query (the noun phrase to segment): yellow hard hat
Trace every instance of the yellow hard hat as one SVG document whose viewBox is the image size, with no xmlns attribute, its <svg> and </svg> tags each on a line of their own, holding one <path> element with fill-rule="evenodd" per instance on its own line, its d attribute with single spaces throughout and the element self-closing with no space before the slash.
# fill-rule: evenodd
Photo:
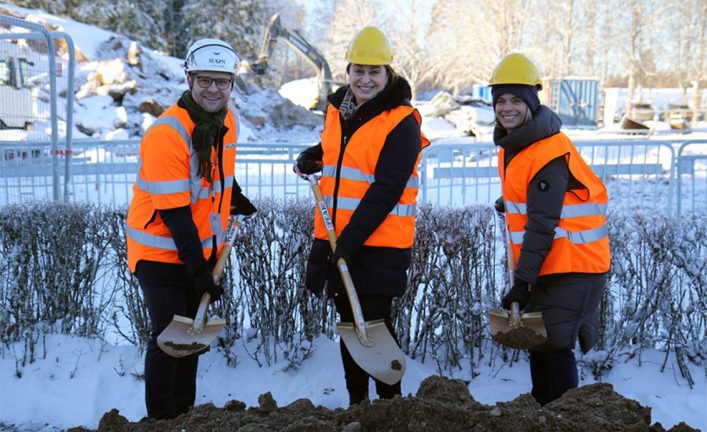
<svg viewBox="0 0 707 432">
<path fill-rule="evenodd" d="M 529 58 L 522 54 L 516 53 L 512 53 L 503 58 L 499 64 L 495 68 L 489 81 L 489 85 L 516 84 L 535 86 L 540 90 L 542 89 L 542 80 L 539 72 L 535 65 Z"/>
<path fill-rule="evenodd" d="M 384 34 L 376 27 L 370 26 L 364 28 L 356 34 L 350 43 L 345 56 L 345 60 L 350 63 L 365 65 L 388 65 L 392 63 L 393 59 L 393 55 L 388 41 Z"/>
</svg>

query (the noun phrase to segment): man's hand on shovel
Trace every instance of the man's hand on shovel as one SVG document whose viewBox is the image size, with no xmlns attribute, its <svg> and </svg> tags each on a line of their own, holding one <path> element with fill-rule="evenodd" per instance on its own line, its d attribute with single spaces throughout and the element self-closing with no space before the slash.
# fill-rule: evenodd
<svg viewBox="0 0 707 432">
<path fill-rule="evenodd" d="M 216 282 L 214 275 L 206 269 L 204 269 L 194 275 L 194 290 L 198 298 L 201 299 L 204 293 L 209 293 L 210 297 L 210 302 L 215 302 L 220 299 L 224 292 L 223 288 L 220 284 Z"/>
<path fill-rule="evenodd" d="M 161 332 L 157 339 L 157 344 L 164 352 L 173 357 L 177 358 L 195 354 L 204 351 L 216 338 L 227 322 L 223 319 L 217 318 L 206 320 L 208 306 L 211 302 L 217 300 L 223 293 L 223 288 L 218 284 L 231 249 L 234 235 L 244 216 L 232 217 L 229 223 L 223 248 L 220 256 L 212 272 L 201 270 L 195 276 L 194 288 L 201 300 L 194 319 L 178 315 L 174 315 L 172 322 Z"/>
</svg>

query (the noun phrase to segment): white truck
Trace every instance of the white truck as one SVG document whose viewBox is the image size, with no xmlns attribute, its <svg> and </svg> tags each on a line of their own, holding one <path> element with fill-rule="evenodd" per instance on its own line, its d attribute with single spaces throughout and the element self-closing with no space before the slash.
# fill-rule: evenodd
<svg viewBox="0 0 707 432">
<path fill-rule="evenodd" d="M 33 115 L 32 97 L 31 90 L 28 84 L 28 68 L 32 63 L 17 54 L 0 49 L 0 129 L 12 129 L 16 128 L 27 129 L 31 129 L 32 125 Z"/>
</svg>

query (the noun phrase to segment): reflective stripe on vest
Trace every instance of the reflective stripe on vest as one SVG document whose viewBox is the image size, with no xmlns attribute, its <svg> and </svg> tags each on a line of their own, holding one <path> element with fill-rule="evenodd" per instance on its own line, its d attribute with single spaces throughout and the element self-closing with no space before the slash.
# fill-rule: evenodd
<svg viewBox="0 0 707 432">
<path fill-rule="evenodd" d="M 417 205 L 408 205 L 399 203 L 388 213 L 392 215 L 403 216 L 416 216 Z M 337 204 L 338 209 L 354 211 L 362 200 L 356 198 L 338 197 Z M 330 212 L 333 207 L 334 200 L 332 196 L 327 195 L 323 198 Z"/>
<path fill-rule="evenodd" d="M 215 238 L 217 250 L 221 250 L 225 237 L 225 229 L 229 215 L 236 154 L 237 118 L 233 110 L 229 109 L 224 124 L 228 129 L 223 137 L 223 150 L 221 156 L 212 150 L 212 162 L 216 168 L 213 182 L 209 183 L 198 176 L 198 155 L 192 145 L 191 131 L 194 125 L 186 110 L 175 104 L 153 123 L 141 143 L 141 155 L 138 174 L 133 188 L 134 193 L 128 213 L 126 233 L 127 239 L 129 268 L 134 272 L 138 261 L 142 259 L 168 263 L 181 263 L 175 243 L 159 214 L 159 210 L 173 208 L 188 204 L 199 236 L 205 259 L 211 256 Z M 164 170 L 161 171 L 161 154 L 165 155 Z M 145 164 L 149 164 L 150 172 L 144 172 Z M 223 179 L 217 178 L 223 174 Z M 217 213 L 217 218 L 211 217 Z"/>
<path fill-rule="evenodd" d="M 345 167 L 341 166 L 340 177 L 354 181 L 360 181 L 372 184 L 375 180 L 375 174 L 367 175 L 357 168 Z M 326 165 L 322 167 L 322 177 L 330 177 L 334 178 L 336 175 L 336 166 L 330 165 Z M 405 188 L 419 188 L 419 177 L 415 176 L 411 176 L 407 182 Z"/>
<path fill-rule="evenodd" d="M 153 195 L 177 193 L 182 192 L 189 192 L 191 189 L 191 185 L 189 180 L 162 181 L 150 182 L 141 178 L 136 178 L 136 184 L 138 188 Z M 217 182 L 213 184 L 212 188 L 206 187 L 201 187 L 197 196 L 197 199 L 205 199 L 209 197 L 211 192 L 221 193 L 226 189 L 232 187 L 234 176 L 226 176 L 223 182 Z M 222 183 L 228 186 L 223 188 Z M 141 167 L 141 161 L 138 166 Z"/>
<path fill-rule="evenodd" d="M 174 251 L 178 250 L 172 237 L 166 237 L 150 234 L 130 227 L 126 227 L 126 234 L 134 241 L 142 245 L 153 247 L 159 249 Z M 201 239 L 202 248 L 206 249 L 210 249 L 212 245 L 212 238 L 211 236 L 205 239 Z M 217 245 L 220 245 L 225 239 L 225 231 L 224 231 L 216 235 Z"/>
<path fill-rule="evenodd" d="M 326 204 L 335 223 L 336 234 L 340 235 L 349 222 L 371 185 L 375 183 L 375 171 L 378 159 L 390 132 L 407 117 L 413 114 L 419 126 L 421 118 L 415 109 L 409 106 L 400 106 L 379 114 L 364 124 L 348 138 L 343 137 L 341 128 L 339 112 L 334 106 L 329 105 L 321 138 L 323 152 L 323 167 L 320 185 Z M 384 220 L 364 242 L 365 246 L 408 248 L 412 246 L 414 239 L 417 195 L 420 182 L 417 171 L 420 159 L 420 154 L 408 178 L 404 189 L 398 201 Z M 315 237 L 319 239 L 327 239 L 325 225 L 320 214 L 315 212 Z M 430 143 L 420 131 L 421 148 L 426 147 Z M 343 138 L 347 140 L 343 155 L 339 154 Z M 334 197 L 334 188 L 338 184 L 337 195 Z"/>
<path fill-rule="evenodd" d="M 571 243 L 578 244 L 582 244 L 595 242 L 608 237 L 608 229 L 606 225 L 604 225 L 596 228 L 577 232 L 570 232 L 562 228 L 558 227 L 555 228 L 555 234 L 554 239 L 564 238 L 568 238 Z M 526 231 L 510 232 L 511 242 L 515 245 L 521 245 Z"/>
<path fill-rule="evenodd" d="M 564 205 L 561 214 L 560 218 L 567 218 L 587 216 L 606 216 L 607 208 L 607 204 L 597 204 L 591 203 L 589 204 L 582 204 Z M 509 201 L 505 203 L 507 212 L 511 214 L 527 214 L 527 207 L 525 203 L 517 203 Z"/>
<path fill-rule="evenodd" d="M 516 263 L 520 261 L 525 233 L 525 227 L 528 222 L 527 202 L 528 194 L 528 179 L 533 179 L 537 173 L 551 161 L 563 156 L 567 162 L 570 174 L 583 186 L 565 193 L 559 222 L 554 230 L 553 243 L 539 271 L 539 275 L 562 273 L 602 273 L 609 270 L 610 258 L 608 231 L 606 220 L 608 197 L 606 188 L 601 181 L 591 170 L 569 139 L 562 132 L 536 142 L 517 153 L 505 167 L 505 149 L 499 149 L 498 159 L 506 211 L 506 221 L 510 234 L 510 241 Z"/>
</svg>

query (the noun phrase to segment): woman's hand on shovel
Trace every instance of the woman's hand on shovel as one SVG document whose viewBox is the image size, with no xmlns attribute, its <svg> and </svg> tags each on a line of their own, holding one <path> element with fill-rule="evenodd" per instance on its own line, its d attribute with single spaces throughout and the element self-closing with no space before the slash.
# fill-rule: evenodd
<svg viewBox="0 0 707 432">
<path fill-rule="evenodd" d="M 506 309 L 510 310 L 511 304 L 515 302 L 519 304 L 519 309 L 522 310 L 529 300 L 530 296 L 529 289 L 529 285 L 527 282 L 519 280 L 515 280 L 513 286 L 509 292 L 503 297 L 502 302 L 502 306 Z"/>
<path fill-rule="evenodd" d="M 347 252 L 340 246 L 337 246 L 331 258 L 331 265 L 337 268 L 339 259 L 343 258 L 346 263 L 347 267 L 350 267 L 351 263 L 351 255 Z"/>
</svg>

